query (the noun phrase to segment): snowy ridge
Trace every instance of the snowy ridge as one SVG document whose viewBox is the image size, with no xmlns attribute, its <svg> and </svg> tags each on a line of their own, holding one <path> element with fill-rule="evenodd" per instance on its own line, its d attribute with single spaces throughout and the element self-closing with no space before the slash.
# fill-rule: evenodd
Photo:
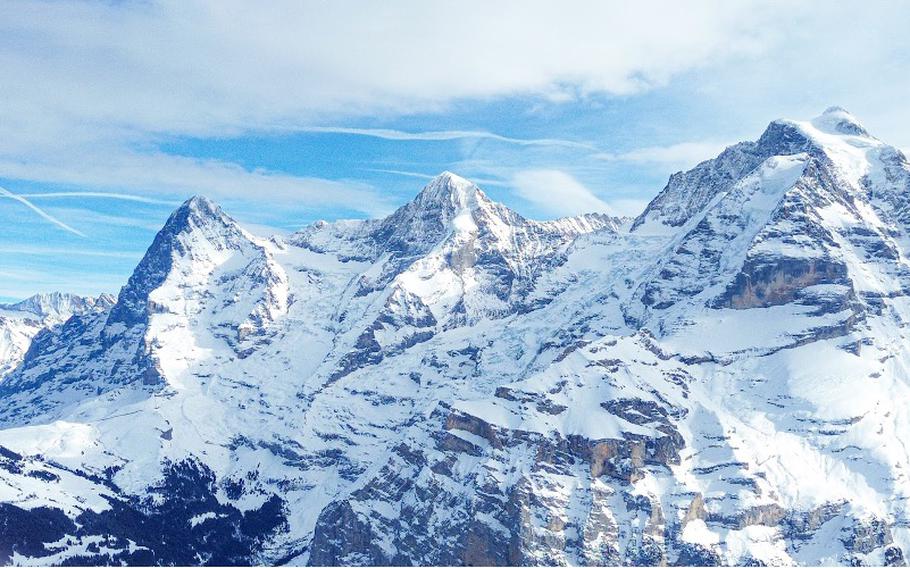
<svg viewBox="0 0 910 568">
<path fill-rule="evenodd" d="M 58 322 L 64 321 L 73 315 L 85 312 L 94 309 L 106 309 L 114 304 L 115 298 L 107 294 L 102 294 L 96 298 L 79 296 L 71 294 L 57 292 L 36 294 L 15 304 L 0 304 L 0 309 L 9 312 L 23 312 L 42 319 L 48 319 Z"/>
<path fill-rule="evenodd" d="M 56 292 L 50 293 L 37 294 L 14 304 L 0 304 L 0 381 L 21 362 L 33 339 L 39 332 L 63 323 L 74 315 L 81 315 L 91 312 L 108 310 L 114 303 L 115 298 L 105 293 L 96 298 Z"/>
<path fill-rule="evenodd" d="M 64 563 L 515 564 L 902 564 L 910 546 L 910 455 L 902 440 L 910 429 L 910 239 L 910 166 L 902 153 L 873 137 L 845 110 L 834 107 L 811 121 L 774 120 L 756 142 L 742 142 L 672 179 L 634 223 L 597 214 L 546 222 L 530 221 L 490 199 L 474 184 L 446 171 L 385 220 L 320 222 L 284 239 L 254 238 L 207 198 L 192 198 L 170 217 L 111 309 L 88 311 L 38 335 L 21 363 L 0 385 L 0 526 L 31 526 L 0 547 L 10 563 Z"/>
</svg>

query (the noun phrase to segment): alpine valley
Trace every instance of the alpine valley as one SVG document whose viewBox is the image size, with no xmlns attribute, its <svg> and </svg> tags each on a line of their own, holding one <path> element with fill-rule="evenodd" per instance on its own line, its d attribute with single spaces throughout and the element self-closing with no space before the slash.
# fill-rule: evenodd
<svg viewBox="0 0 910 568">
<path fill-rule="evenodd" d="M 677 173 L 636 220 L 595 214 L 544 222 L 526 220 L 451 172 L 438 176 L 411 201 L 383 220 L 320 222 L 287 237 L 255 237 L 204 196 L 191 198 L 172 214 L 117 297 L 41 296 L 0 310 L 0 564 L 564 565 L 867 564 L 904 565 L 910 544 L 910 165 L 903 153 L 872 136 L 846 111 L 835 106 L 811 121 L 774 120 L 756 142 L 741 142 L 687 172 Z"/>
</svg>

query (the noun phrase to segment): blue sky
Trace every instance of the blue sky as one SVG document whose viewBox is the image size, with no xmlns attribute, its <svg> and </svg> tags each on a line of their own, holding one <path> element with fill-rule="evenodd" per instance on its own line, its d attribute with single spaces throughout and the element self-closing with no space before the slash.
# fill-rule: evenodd
<svg viewBox="0 0 910 568">
<path fill-rule="evenodd" d="M 197 192 L 217 200 L 234 217 L 261 232 L 294 230 L 316 220 L 384 215 L 412 197 L 430 176 L 447 169 L 474 180 L 494 198 L 533 218 L 548 218 L 594 210 L 634 215 L 662 188 L 669 174 L 716 155 L 727 144 L 757 137 L 769 121 L 777 117 L 810 118 L 834 103 L 848 108 L 877 136 L 901 148 L 910 148 L 910 33 L 910 5 L 905 3 L 743 2 L 636 3 L 620 2 L 486 2 L 430 3 L 276 2 L 267 4 L 228 1 L 46 2 L 10 0 L 0 15 L 0 188 L 0 300 L 18 299 L 39 291 L 62 290 L 88 294 L 118 290 L 171 210 Z"/>
</svg>

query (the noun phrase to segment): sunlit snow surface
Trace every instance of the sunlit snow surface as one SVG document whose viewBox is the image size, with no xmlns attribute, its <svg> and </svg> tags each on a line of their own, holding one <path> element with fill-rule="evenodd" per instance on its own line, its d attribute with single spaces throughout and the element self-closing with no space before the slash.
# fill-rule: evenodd
<svg viewBox="0 0 910 568">
<path fill-rule="evenodd" d="M 82 511 L 103 512 L 129 496 L 144 496 L 167 481 L 169 466 L 189 460 L 211 470 L 216 503 L 252 514 L 279 497 L 284 524 L 256 534 L 250 562 L 392 564 L 851 563 L 890 563 L 910 550 L 908 526 L 910 403 L 908 268 L 910 216 L 910 167 L 902 154 L 867 134 L 845 110 L 834 108 L 810 122 L 775 121 L 758 142 L 732 146 L 717 159 L 675 177 L 635 223 L 599 215 L 541 223 L 528 220 L 489 200 L 475 185 L 452 174 L 441 174 L 416 199 L 385 220 L 317 224 L 287 238 L 253 236 L 204 198 L 194 198 L 173 215 L 117 302 L 42 331 L 24 362 L 0 382 L 0 446 L 17 455 L 0 462 L 0 501 L 28 511 L 53 506 L 73 519 Z M 130 554 L 154 548 L 139 534 L 99 547 L 96 532 L 44 543 L 44 552 L 11 555 L 9 562 L 59 563 L 77 555 Z M 195 508 L 174 521 L 194 535 L 229 513 Z M 143 507 L 154 508 L 183 497 L 155 491 Z"/>
</svg>

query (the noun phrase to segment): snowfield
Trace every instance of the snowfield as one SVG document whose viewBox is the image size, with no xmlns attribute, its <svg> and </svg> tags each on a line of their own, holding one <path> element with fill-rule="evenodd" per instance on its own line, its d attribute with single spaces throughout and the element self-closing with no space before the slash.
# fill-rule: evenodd
<svg viewBox="0 0 910 568">
<path fill-rule="evenodd" d="M 0 561 L 15 564 L 200 564 L 559 565 L 903 564 L 910 547 L 910 299 L 910 166 L 902 152 L 874 138 L 846 111 L 835 106 L 811 121 L 775 120 L 756 142 L 740 142 L 690 171 L 677 173 L 635 221 L 596 214 L 545 222 L 524 219 L 455 174 L 443 173 L 386 220 L 320 222 L 285 238 L 253 236 L 204 196 L 188 200 L 169 219 L 115 300 L 54 296 L 0 309 Z"/>
</svg>

